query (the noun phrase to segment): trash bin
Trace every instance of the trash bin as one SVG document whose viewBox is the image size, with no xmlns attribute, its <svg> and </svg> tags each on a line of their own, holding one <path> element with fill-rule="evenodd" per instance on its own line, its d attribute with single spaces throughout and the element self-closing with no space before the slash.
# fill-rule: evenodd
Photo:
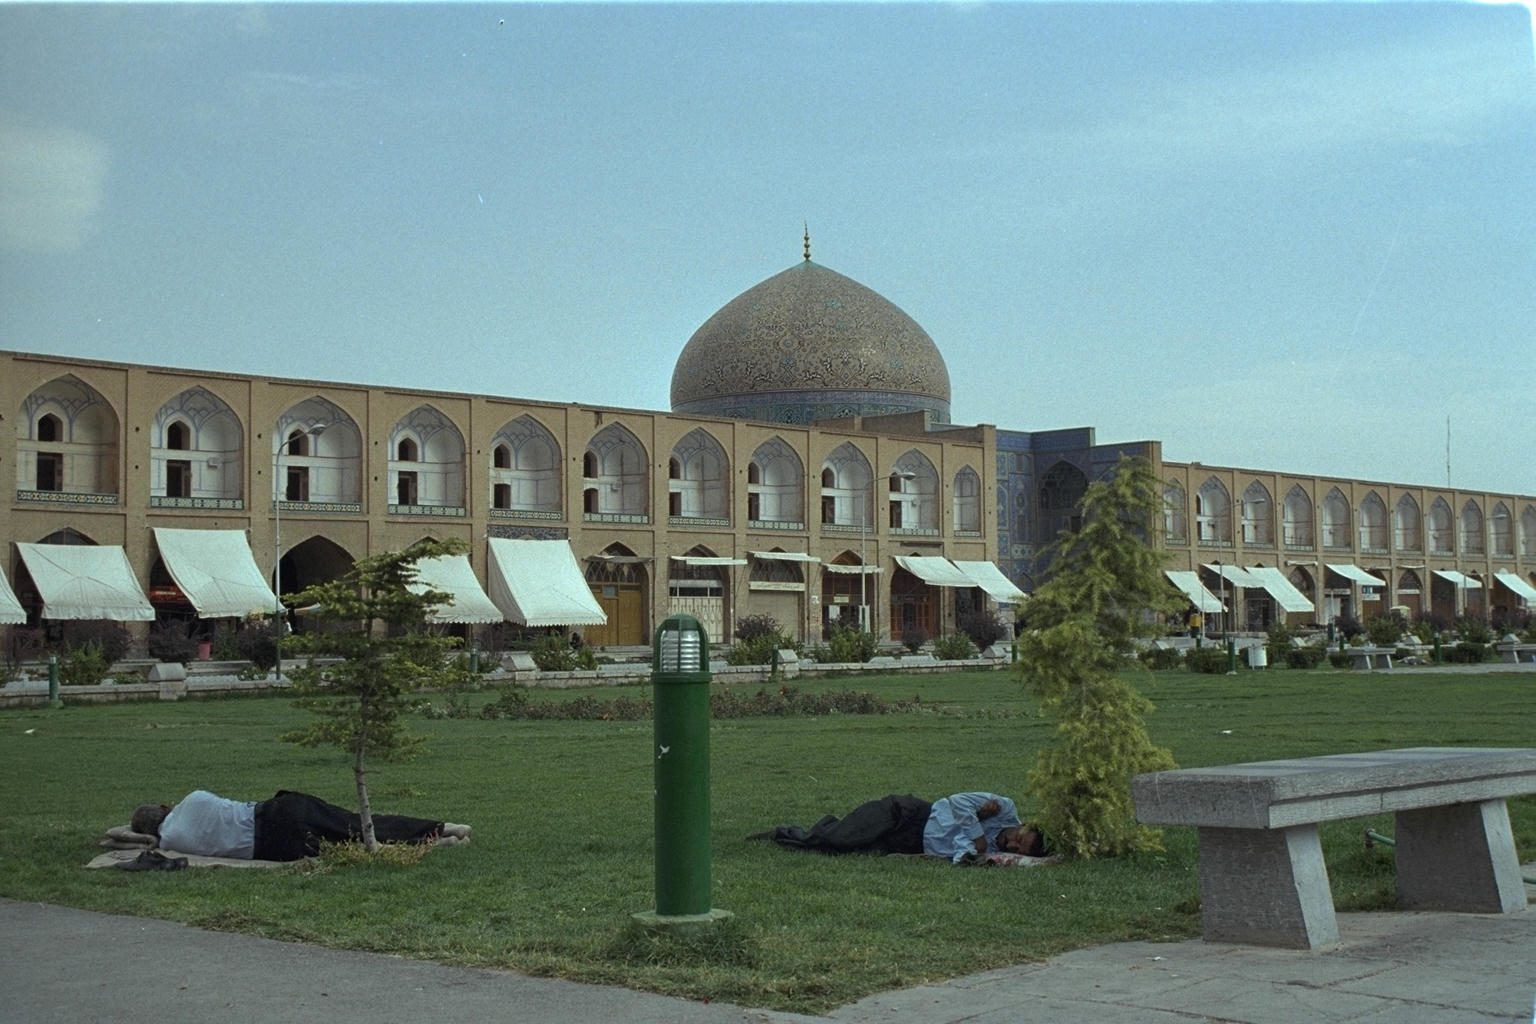
<svg viewBox="0 0 1536 1024">
<path fill-rule="evenodd" d="M 1247 648 L 1246 654 L 1248 666 L 1253 669 L 1267 668 L 1267 649 L 1262 645 L 1255 645 Z"/>
</svg>

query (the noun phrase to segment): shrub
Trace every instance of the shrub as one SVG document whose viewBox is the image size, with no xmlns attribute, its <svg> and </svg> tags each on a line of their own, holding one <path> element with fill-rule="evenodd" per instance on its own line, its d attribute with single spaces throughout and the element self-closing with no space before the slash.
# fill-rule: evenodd
<svg viewBox="0 0 1536 1024">
<path fill-rule="evenodd" d="M 1346 652 L 1335 650 L 1329 650 L 1327 655 L 1330 665 L 1335 668 L 1348 668 L 1352 667 L 1354 658 Z"/>
<path fill-rule="evenodd" d="M 1147 667 L 1154 670 L 1164 670 L 1177 669 L 1185 663 L 1181 651 L 1177 648 L 1166 648 L 1152 647 L 1140 653 L 1139 660 Z"/>
<path fill-rule="evenodd" d="M 1463 640 L 1454 645 L 1442 647 L 1442 660 L 1447 663 L 1476 664 L 1486 660 L 1488 649 L 1486 645 Z"/>
<path fill-rule="evenodd" d="M 1366 625 L 1366 634 L 1373 646 L 1382 647 L 1394 647 L 1400 640 L 1405 630 L 1405 624 L 1398 614 L 1371 618 Z"/>
<path fill-rule="evenodd" d="M 276 665 L 278 653 L 274 625 L 269 621 L 249 622 L 235 634 L 233 644 L 237 657 L 251 662 L 254 667 L 265 673 Z"/>
<path fill-rule="evenodd" d="M 1336 628 L 1340 636 L 1349 639 L 1364 634 L 1365 630 L 1359 620 L 1349 616 L 1340 616 L 1336 622 Z"/>
<path fill-rule="evenodd" d="M 874 655 L 877 649 L 877 641 L 873 634 L 858 628 L 833 625 L 829 630 L 827 647 L 818 647 L 815 655 L 818 661 L 838 663 L 867 663 Z"/>
<path fill-rule="evenodd" d="M 87 642 L 80 646 L 69 650 L 60 662 L 59 679 L 62 686 L 90 686 L 97 685 L 106 677 L 110 664 L 106 659 L 100 646 L 92 642 Z"/>
<path fill-rule="evenodd" d="M 1306 646 L 1308 647 L 1293 647 L 1286 650 L 1284 656 L 1284 662 L 1289 668 L 1304 669 L 1310 669 L 1318 667 L 1323 661 L 1327 653 L 1323 647 Z"/>
<path fill-rule="evenodd" d="M 1493 641 L 1493 633 L 1487 621 L 1477 616 L 1463 616 L 1456 621 L 1456 631 L 1463 642 L 1481 645 Z"/>
<path fill-rule="evenodd" d="M 774 652 L 783 644 L 782 639 L 776 631 L 756 635 L 749 638 L 742 638 L 727 651 L 726 658 L 727 664 L 735 666 L 750 665 L 767 665 L 772 663 Z"/>
<path fill-rule="evenodd" d="M 920 628 L 914 628 L 903 631 L 901 644 L 911 653 L 916 654 L 929 639 L 928 634 Z"/>
<path fill-rule="evenodd" d="M 944 660 L 966 660 L 978 657 L 978 651 L 970 636 L 962 632 L 956 632 L 936 639 L 933 643 L 933 652 L 935 657 Z"/>
<path fill-rule="evenodd" d="M 772 616 L 764 614 L 756 614 L 743 617 L 737 620 L 734 636 L 738 641 L 754 641 L 766 636 L 772 636 L 777 639 L 782 633 L 780 624 Z"/>
<path fill-rule="evenodd" d="M 191 623 L 185 620 L 168 620 L 154 625 L 148 634 L 147 649 L 150 656 L 162 662 L 190 663 L 197 657 L 197 642 L 191 635 Z"/>
<path fill-rule="evenodd" d="M 1216 646 L 1207 646 L 1188 652 L 1184 661 L 1190 671 L 1211 674 L 1224 674 L 1228 668 L 1228 654 L 1224 647 Z"/>
<path fill-rule="evenodd" d="M 1006 636 L 1006 628 L 993 611 L 982 609 L 973 609 L 960 613 L 957 620 L 957 630 L 969 637 L 979 650 L 984 650 Z"/>
<path fill-rule="evenodd" d="M 65 622 L 62 633 L 62 652 L 67 653 L 93 645 L 109 666 L 127 655 L 132 646 L 132 635 L 121 623 L 108 620 L 78 620 Z"/>
<path fill-rule="evenodd" d="M 577 658 L 566 635 L 558 632 L 552 632 L 547 634 L 534 645 L 531 652 L 534 663 L 542 671 L 571 671 L 576 668 Z"/>
<path fill-rule="evenodd" d="M 215 628 L 211 641 L 211 656 L 214 660 L 223 661 L 241 660 L 242 656 L 237 645 L 237 633 L 228 624 L 221 622 Z"/>
</svg>

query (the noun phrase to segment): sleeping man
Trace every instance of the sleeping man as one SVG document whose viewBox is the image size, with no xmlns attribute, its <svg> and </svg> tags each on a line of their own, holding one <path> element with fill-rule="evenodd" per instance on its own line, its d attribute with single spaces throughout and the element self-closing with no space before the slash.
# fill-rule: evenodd
<svg viewBox="0 0 1536 1024">
<path fill-rule="evenodd" d="M 1021 825 L 1012 799 L 986 792 L 974 791 L 953 794 L 931 804 L 912 795 L 890 795 L 861 805 L 840 818 L 829 814 L 808 829 L 790 825 L 754 834 L 749 839 L 769 839 L 784 847 L 827 853 L 875 853 L 938 856 L 958 864 L 989 852 L 1018 853 L 1033 857 L 1045 856 L 1045 843 L 1036 827 Z"/>
</svg>

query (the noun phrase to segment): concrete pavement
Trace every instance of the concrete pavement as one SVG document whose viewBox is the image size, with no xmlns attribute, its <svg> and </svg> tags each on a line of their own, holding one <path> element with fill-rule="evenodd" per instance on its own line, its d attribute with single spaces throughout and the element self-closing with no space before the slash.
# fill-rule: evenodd
<svg viewBox="0 0 1536 1024">
<path fill-rule="evenodd" d="M 1191 940 L 1177 943 L 1120 943 L 1067 953 L 1045 963 L 1011 967 L 907 990 L 876 994 L 819 1018 L 499 972 L 456 968 L 367 953 L 340 951 L 34 903 L 0 901 L 0 1020 L 38 1024 L 134 1021 L 240 1024 L 299 1024 L 514 1021 L 535 1024 L 1018 1024 L 1087 1022 L 1098 1024 L 1286 1024 L 1335 1021 L 1438 1024 L 1536 1022 L 1536 909 L 1508 915 L 1381 913 L 1340 915 L 1341 947 L 1319 952 L 1264 949 Z"/>
</svg>

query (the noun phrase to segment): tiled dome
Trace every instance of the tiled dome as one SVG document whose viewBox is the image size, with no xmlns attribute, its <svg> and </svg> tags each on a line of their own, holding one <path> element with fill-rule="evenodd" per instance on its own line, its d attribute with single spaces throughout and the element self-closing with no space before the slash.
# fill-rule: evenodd
<svg viewBox="0 0 1536 1024">
<path fill-rule="evenodd" d="M 807 259 L 753 287 L 726 304 L 694 333 L 677 361 L 671 383 L 672 411 L 788 423 L 808 423 L 816 419 L 929 410 L 935 423 L 949 422 L 950 384 L 946 366 L 933 340 L 910 316 L 871 289 Z"/>
</svg>

